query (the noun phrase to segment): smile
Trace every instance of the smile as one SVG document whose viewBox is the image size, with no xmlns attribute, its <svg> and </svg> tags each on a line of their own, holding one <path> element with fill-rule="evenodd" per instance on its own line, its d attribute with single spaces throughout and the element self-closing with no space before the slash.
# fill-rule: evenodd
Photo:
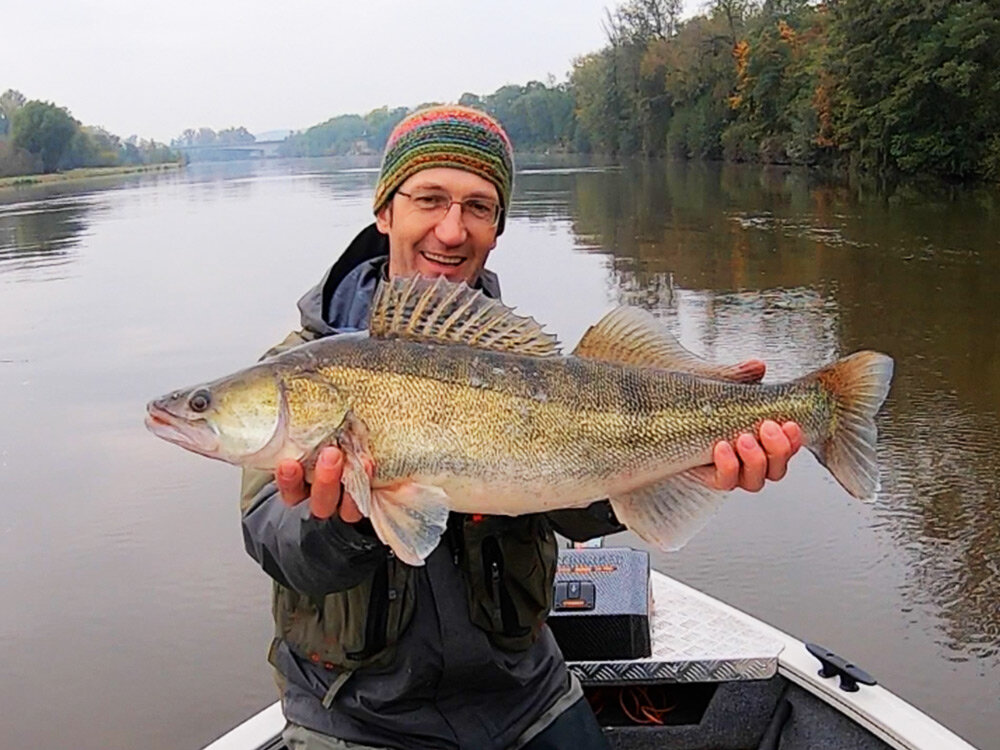
<svg viewBox="0 0 1000 750">
<path fill-rule="evenodd" d="M 421 255 L 429 261 L 443 265 L 457 266 L 464 262 L 465 258 L 452 256 L 442 255 L 425 251 L 420 251 Z"/>
</svg>

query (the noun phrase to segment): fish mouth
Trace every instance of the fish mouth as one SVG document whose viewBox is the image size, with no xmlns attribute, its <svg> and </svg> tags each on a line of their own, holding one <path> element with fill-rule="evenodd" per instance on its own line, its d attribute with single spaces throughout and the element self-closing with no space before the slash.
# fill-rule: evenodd
<svg viewBox="0 0 1000 750">
<path fill-rule="evenodd" d="M 195 422 L 173 414 L 156 400 L 148 404 L 145 425 L 156 436 L 191 451 L 214 458 L 219 446 L 219 439 L 208 423 L 203 420 Z"/>
</svg>

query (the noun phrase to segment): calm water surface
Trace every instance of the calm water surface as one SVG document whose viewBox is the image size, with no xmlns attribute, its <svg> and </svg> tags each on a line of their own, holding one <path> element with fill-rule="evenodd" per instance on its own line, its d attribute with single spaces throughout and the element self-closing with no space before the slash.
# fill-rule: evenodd
<svg viewBox="0 0 1000 750">
<path fill-rule="evenodd" d="M 545 323 L 570 345 L 607 310 L 622 302 L 644 306 L 665 320 L 690 348 L 717 360 L 762 356 L 773 380 L 797 375 L 859 348 L 878 348 L 896 357 L 898 375 L 880 421 L 881 491 L 871 504 L 850 499 L 809 454 L 795 458 L 787 479 L 757 495 L 736 494 L 712 523 L 679 554 L 654 554 L 657 566 L 790 632 L 846 653 L 884 683 L 982 748 L 1000 748 L 1000 458 L 1000 339 L 1000 192 L 984 190 L 897 191 L 887 198 L 817 183 L 804 173 L 662 163 L 590 168 L 531 166 L 523 159 L 511 219 L 490 264 L 501 275 L 506 300 Z M 270 635 L 269 582 L 243 551 L 238 514 L 238 470 L 194 456 L 153 438 L 143 428 L 144 402 L 162 392 L 244 366 L 298 323 L 294 303 L 369 219 L 374 172 L 341 162 L 296 161 L 190 168 L 186 173 L 47 192 L 0 193 L 0 596 L 0 735 L 3 747 L 192 748 L 202 745 L 276 697 L 264 656 Z"/>
</svg>

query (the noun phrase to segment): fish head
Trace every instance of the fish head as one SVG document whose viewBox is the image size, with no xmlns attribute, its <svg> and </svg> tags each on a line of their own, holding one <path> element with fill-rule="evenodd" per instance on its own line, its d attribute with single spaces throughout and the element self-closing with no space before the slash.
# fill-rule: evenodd
<svg viewBox="0 0 1000 750">
<path fill-rule="evenodd" d="M 287 415 L 280 381 L 273 369 L 262 364 L 215 381 L 172 392 L 150 402 L 147 406 L 146 427 L 162 439 L 199 454 L 238 465 L 270 469 L 282 458 L 299 456 L 286 454 L 286 431 Z"/>
</svg>

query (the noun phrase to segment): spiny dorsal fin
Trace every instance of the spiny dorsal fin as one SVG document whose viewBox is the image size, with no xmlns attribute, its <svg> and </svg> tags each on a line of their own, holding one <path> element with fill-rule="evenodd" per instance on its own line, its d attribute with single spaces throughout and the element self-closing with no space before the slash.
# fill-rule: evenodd
<svg viewBox="0 0 1000 750">
<path fill-rule="evenodd" d="M 764 375 L 764 363 L 755 360 L 733 365 L 719 365 L 706 361 L 688 350 L 650 313 L 640 308 L 623 306 L 610 312 L 584 334 L 573 354 L 577 357 L 613 363 L 656 368 L 693 374 L 701 377 L 747 383 L 758 382 Z"/>
<path fill-rule="evenodd" d="M 401 338 L 415 341 L 462 344 L 478 348 L 537 356 L 551 356 L 559 353 L 558 342 L 554 335 L 546 333 L 533 318 L 517 315 L 511 309 L 462 283 L 453 283 L 442 277 L 431 279 L 402 277 L 381 282 L 373 301 L 369 325 L 370 336 L 380 338 Z"/>
</svg>

